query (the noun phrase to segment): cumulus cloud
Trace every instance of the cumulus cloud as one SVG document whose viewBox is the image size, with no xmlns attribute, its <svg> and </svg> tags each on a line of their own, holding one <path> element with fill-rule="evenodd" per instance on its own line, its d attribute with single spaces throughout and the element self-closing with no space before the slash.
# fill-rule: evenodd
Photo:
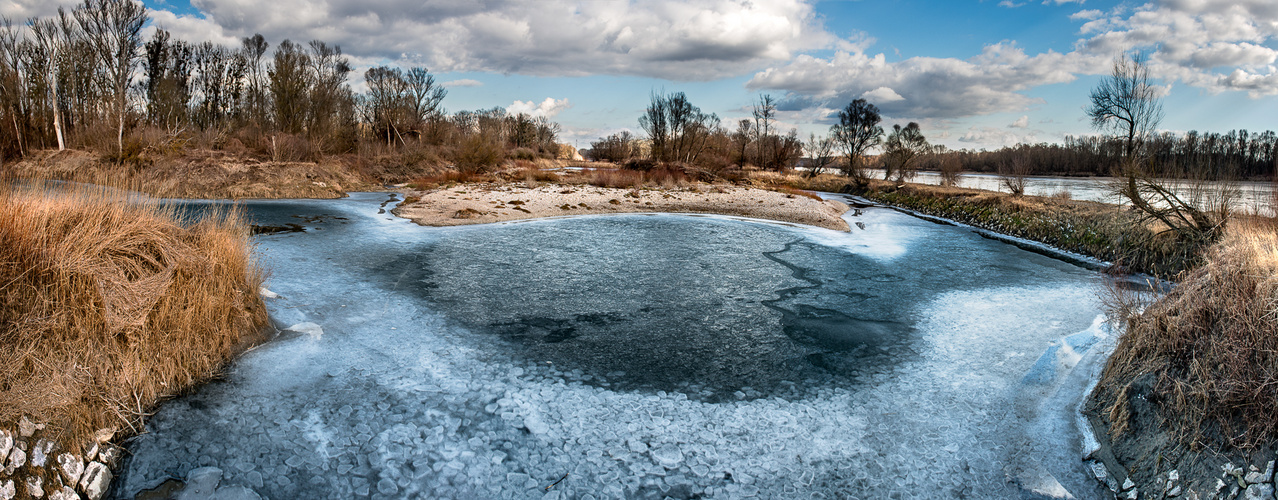
<svg viewBox="0 0 1278 500">
<path fill-rule="evenodd" d="M 540 102 L 516 100 L 506 108 L 507 112 L 511 114 L 518 114 L 523 113 L 531 116 L 538 117 L 552 118 L 564 110 L 570 108 L 571 104 L 567 98 L 561 99 L 556 99 L 549 97 Z"/>
<path fill-rule="evenodd" d="M 1254 97 L 1278 94 L 1278 50 L 1268 47 L 1278 40 L 1278 3 L 1271 0 L 1163 0 L 1141 6 L 1127 16 L 1117 12 L 1085 24 L 1080 32 L 1090 36 L 1078 42 L 1078 50 L 1101 54 L 1116 54 L 1124 51 L 1141 50 L 1150 54 L 1151 74 L 1169 81 L 1178 81 L 1216 93 L 1227 91 L 1243 91 Z"/>
<path fill-rule="evenodd" d="M 1021 2 L 1023 3 L 1016 3 L 1011 0 L 1002 0 L 998 5 L 1002 7 L 1009 8 L 1015 8 L 1020 7 L 1025 5 L 1027 3 Z"/>
<path fill-rule="evenodd" d="M 329 0 L 321 3 L 310 0 L 192 0 L 191 4 L 205 15 L 202 22 L 219 26 L 226 34 L 239 37 L 261 33 L 274 44 L 285 38 L 306 41 L 317 39 L 341 46 L 345 52 L 357 58 L 427 66 L 434 72 L 481 71 L 549 76 L 576 76 L 592 74 L 634 75 L 682 80 L 705 80 L 743 74 L 807 50 L 826 47 L 838 41 L 825 30 L 808 0 L 644 0 L 603 2 L 567 0 L 524 2 L 509 0 Z M 192 38 L 211 32 L 209 27 L 182 25 L 175 35 Z"/>
<path fill-rule="evenodd" d="M 960 142 L 969 143 L 979 147 L 992 148 L 1000 148 L 1025 143 L 1035 143 L 1040 142 L 1034 132 L 1018 133 L 991 127 L 971 127 L 957 140 Z"/>
<path fill-rule="evenodd" d="M 899 101 L 906 99 L 892 89 L 887 87 L 879 87 L 873 90 L 867 91 L 860 96 L 868 101 L 878 103 L 887 103 Z"/>
<path fill-rule="evenodd" d="M 1020 129 L 1028 128 L 1029 123 L 1029 119 L 1028 115 L 1023 115 L 1007 127 L 1010 128 L 1022 128 Z"/>
<path fill-rule="evenodd" d="M 772 89 L 790 91 L 788 99 L 808 105 L 830 104 L 838 108 L 856 98 L 865 96 L 889 115 L 923 118 L 952 118 L 1010 111 L 1020 111 L 1043 101 L 1025 95 L 1020 92 L 1040 85 L 1073 81 L 1076 72 L 1095 65 L 1105 58 L 1079 53 L 1064 54 L 1051 51 L 1030 57 L 1014 43 L 1001 43 L 986 47 L 980 55 L 969 59 L 917 57 L 890 63 L 883 54 L 872 55 L 840 51 L 828 58 L 800 55 L 787 65 L 767 69 L 755 75 L 747 84 L 750 89 Z M 896 98 L 873 100 L 869 96 L 883 97 L 880 88 L 890 89 Z"/>
<path fill-rule="evenodd" d="M 477 80 L 471 79 L 459 79 L 441 83 L 440 85 L 447 88 L 460 87 L 478 87 L 483 85 L 483 83 Z"/>
<path fill-rule="evenodd" d="M 1103 12 L 1099 10 L 1093 9 L 1089 9 L 1087 10 L 1083 10 L 1075 13 L 1070 16 L 1070 19 L 1075 20 L 1094 20 L 1102 16 Z"/>
</svg>

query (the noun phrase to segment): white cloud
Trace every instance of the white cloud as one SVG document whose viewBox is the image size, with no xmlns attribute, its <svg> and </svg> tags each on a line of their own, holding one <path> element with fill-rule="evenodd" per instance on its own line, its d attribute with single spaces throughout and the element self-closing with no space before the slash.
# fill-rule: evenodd
<svg viewBox="0 0 1278 500">
<path fill-rule="evenodd" d="M 440 85 L 447 88 L 460 87 L 478 87 L 483 85 L 483 82 L 472 79 L 460 79 L 441 83 Z"/>
<path fill-rule="evenodd" d="M 1000 148 L 1025 143 L 1036 143 L 1040 141 L 1034 131 L 1022 134 L 990 127 L 970 127 L 958 140 L 959 142 L 970 143 L 979 147 L 992 148 Z"/>
<path fill-rule="evenodd" d="M 1102 16 L 1103 12 L 1099 10 L 1093 9 L 1083 10 L 1075 13 L 1070 16 L 1070 20 L 1094 20 Z"/>
<path fill-rule="evenodd" d="M 1045 5 L 1060 5 L 1070 3 L 1074 3 L 1083 4 L 1087 0 L 1044 0 L 1043 3 Z"/>
<path fill-rule="evenodd" d="M 518 114 L 522 113 L 537 117 L 553 118 L 564 110 L 570 108 L 571 104 L 567 98 L 561 99 L 556 99 L 549 97 L 540 102 L 516 100 L 506 108 L 507 112 L 511 114 Z"/>
<path fill-rule="evenodd" d="M 828 103 L 838 108 L 856 98 L 877 92 L 881 88 L 891 89 L 900 99 L 873 102 L 887 114 L 894 117 L 949 118 L 1022 110 L 1042 101 L 1020 92 L 1040 85 L 1073 81 L 1076 73 L 1103 63 L 1107 57 L 1079 53 L 1063 54 L 1051 51 L 1030 57 L 1013 43 L 1001 43 L 986 47 L 980 55 L 969 59 L 915 57 L 897 62 L 888 62 L 883 54 L 872 55 L 839 51 L 829 58 L 800 55 L 787 65 L 767 69 L 755 75 L 747 84 L 752 89 L 773 89 L 790 91 L 789 99 L 804 107 Z"/>
<path fill-rule="evenodd" d="M 1178 81 L 1215 93 L 1227 91 L 1244 91 L 1253 97 L 1278 94 L 1278 69 L 1273 65 L 1278 59 L 1278 50 L 1269 47 L 1278 39 L 1278 3 L 1271 0 L 1163 0 L 1141 6 L 1128 16 L 1114 14 L 1086 23 L 1080 32 L 1093 35 L 1079 42 L 1079 49 L 1093 53 L 1113 55 L 1124 51 L 1141 50 L 1149 53 L 1151 74 L 1169 81 Z"/>
<path fill-rule="evenodd" d="M 873 103 L 887 103 L 899 101 L 906 99 L 892 89 L 887 87 L 879 87 L 869 91 L 867 91 L 860 96 Z"/>
<path fill-rule="evenodd" d="M 827 47 L 838 41 L 824 29 L 809 0 L 672 0 L 598 1 L 552 0 L 521 2 L 510 0 L 376 0 L 329 0 L 321 3 L 308 0 L 192 0 L 191 4 L 207 16 L 204 22 L 219 26 L 226 35 L 239 37 L 262 33 L 273 45 L 286 38 L 298 41 L 317 39 L 341 46 L 346 53 L 361 59 L 427 66 L 434 72 L 481 71 L 549 76 L 576 76 L 592 74 L 619 74 L 686 80 L 705 80 L 747 73 L 774 62 L 787 60 L 802 51 Z M 185 26 L 174 35 L 190 39 L 211 31 L 208 27 Z"/>
<path fill-rule="evenodd" d="M 1002 7 L 1009 8 L 1015 8 L 1023 6 L 1027 3 L 1024 2 L 1020 3 L 1016 3 L 1011 0 L 1002 0 L 998 5 Z"/>
<path fill-rule="evenodd" d="M 1020 129 L 1028 128 L 1029 123 L 1029 119 L 1028 115 L 1023 115 L 1007 127 L 1010 128 L 1022 128 Z"/>
</svg>

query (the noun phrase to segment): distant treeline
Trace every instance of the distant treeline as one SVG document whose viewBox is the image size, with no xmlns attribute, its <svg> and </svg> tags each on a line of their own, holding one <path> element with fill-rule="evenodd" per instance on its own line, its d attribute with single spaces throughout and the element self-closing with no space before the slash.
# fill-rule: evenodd
<svg viewBox="0 0 1278 500">
<path fill-rule="evenodd" d="M 131 0 L 89 0 L 48 19 L 33 18 L 20 27 L 5 19 L 0 27 L 0 150 L 9 158 L 34 149 L 77 147 L 133 158 L 144 148 L 186 147 L 233 148 L 282 159 L 307 160 L 326 154 L 389 152 L 412 149 L 436 160 L 488 164 L 512 153 L 531 156 L 556 154 L 558 126 L 543 117 L 508 113 L 501 108 L 450 114 L 440 105 L 447 92 L 425 68 L 374 67 L 363 73 L 369 91 L 355 94 L 347 81 L 353 69 L 340 47 L 317 40 L 302 45 L 285 39 L 273 48 L 261 35 L 245 38 L 239 48 L 178 40 L 162 29 L 146 40 L 141 33 L 148 19 L 146 8 Z"/>
<path fill-rule="evenodd" d="M 1190 177 L 1208 179 L 1271 179 L 1278 169 L 1278 134 L 1272 131 L 1252 133 L 1242 129 L 1225 133 L 1201 133 L 1193 131 L 1184 134 L 1162 133 L 1143 143 L 1144 157 L 1162 175 L 1173 177 Z M 1123 158 L 1123 139 L 1119 137 L 1091 136 L 1087 137 L 1067 136 L 1063 144 L 1024 144 L 992 151 L 938 151 L 924 160 L 922 168 L 936 170 L 945 158 L 957 158 L 964 171 L 996 173 L 1018 170 L 1030 175 L 1110 176 Z"/>
</svg>

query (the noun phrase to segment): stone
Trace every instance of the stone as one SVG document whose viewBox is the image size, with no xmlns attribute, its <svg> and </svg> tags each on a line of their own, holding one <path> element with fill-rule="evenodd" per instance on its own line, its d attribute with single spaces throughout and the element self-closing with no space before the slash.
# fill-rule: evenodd
<svg viewBox="0 0 1278 500">
<path fill-rule="evenodd" d="M 221 479 L 223 475 L 223 470 L 215 467 L 201 467 L 190 471 L 187 475 L 185 487 L 176 496 L 176 500 L 190 500 L 211 498 L 216 491 Z"/>
<path fill-rule="evenodd" d="M 1124 480 L 1122 484 L 1122 491 L 1126 491 L 1136 487 L 1135 483 L 1129 477 Z"/>
<path fill-rule="evenodd" d="M 1256 470 L 1254 466 L 1252 468 L 1253 470 L 1247 473 L 1244 478 L 1245 482 L 1248 484 L 1267 483 L 1273 481 L 1275 461 L 1269 461 L 1263 471 Z"/>
<path fill-rule="evenodd" d="M 45 493 L 43 489 L 43 479 L 39 476 L 28 476 L 25 480 L 26 489 L 29 495 L 33 498 L 42 498 Z"/>
<path fill-rule="evenodd" d="M 89 441 L 83 448 L 84 452 L 83 457 L 84 460 L 92 461 L 96 458 L 99 451 L 100 447 L 99 443 L 95 441 Z"/>
<path fill-rule="evenodd" d="M 49 496 L 49 500 L 81 500 L 82 498 L 71 486 L 64 486 Z"/>
<path fill-rule="evenodd" d="M 4 430 L 0 430 L 0 466 L 3 466 L 9 452 L 14 447 L 14 436 L 9 432 Z"/>
<path fill-rule="evenodd" d="M 1273 484 L 1261 483 L 1248 486 L 1243 492 L 1242 498 L 1249 500 L 1274 500 L 1274 488 Z"/>
<path fill-rule="evenodd" d="M 1133 489 L 1128 490 L 1122 494 L 1120 498 L 1127 500 L 1137 500 L 1139 497 L 1139 493 L 1137 489 L 1133 488 Z"/>
<path fill-rule="evenodd" d="M 85 468 L 84 461 L 79 457 L 70 453 L 63 453 L 57 457 L 59 469 L 64 479 L 67 484 L 77 484 L 84 472 Z"/>
<path fill-rule="evenodd" d="M 13 480 L 6 480 L 0 483 L 0 500 L 11 500 L 15 498 L 17 494 L 16 488 Z"/>
<path fill-rule="evenodd" d="M 99 462 L 91 462 L 85 469 L 79 484 L 81 490 L 89 500 L 99 500 L 103 498 L 108 491 L 113 476 L 107 466 Z"/>
<path fill-rule="evenodd" d="M 1167 497 L 1176 497 L 1180 495 L 1182 491 L 1181 485 L 1174 485 L 1171 490 L 1167 492 Z"/>
<path fill-rule="evenodd" d="M 41 430 L 45 427 L 44 424 L 37 424 L 30 420 L 27 416 L 23 416 L 19 422 L 19 435 L 22 437 L 32 437 L 37 431 Z"/>
<path fill-rule="evenodd" d="M 103 445 L 98 454 L 97 461 L 102 463 L 108 466 L 108 468 L 115 468 L 119 463 L 120 458 L 122 458 L 122 452 L 121 448 L 115 446 L 109 445 Z"/>
<path fill-rule="evenodd" d="M 259 287 L 259 292 L 260 296 L 266 299 L 273 299 L 280 298 L 278 294 L 264 287 Z"/>
<path fill-rule="evenodd" d="M 15 446 L 10 454 L 8 464 L 4 471 L 8 475 L 12 475 L 17 469 L 25 465 L 27 460 L 27 455 L 21 446 Z"/>
<path fill-rule="evenodd" d="M 100 443 L 107 443 L 111 441 L 118 430 L 118 426 L 112 426 L 112 427 L 101 429 L 95 432 L 95 439 Z"/>
<path fill-rule="evenodd" d="M 30 462 L 33 467 L 44 467 L 49 461 L 53 454 L 53 451 L 56 446 L 56 442 L 46 439 L 40 439 L 33 448 L 30 457 Z"/>
</svg>

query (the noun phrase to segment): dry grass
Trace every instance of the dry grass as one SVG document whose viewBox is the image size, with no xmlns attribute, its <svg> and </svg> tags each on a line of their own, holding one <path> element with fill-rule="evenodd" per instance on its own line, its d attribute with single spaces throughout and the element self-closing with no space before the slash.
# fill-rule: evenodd
<svg viewBox="0 0 1278 500">
<path fill-rule="evenodd" d="M 686 187 L 694 182 L 683 169 L 671 166 L 657 166 L 649 170 L 619 169 L 606 168 L 586 169 L 577 174 L 571 181 L 607 188 L 633 189 L 643 187 L 649 187 L 670 189 Z"/>
<path fill-rule="evenodd" d="M 1123 335 L 1102 376 L 1096 396 L 1112 420 L 1111 433 L 1121 434 L 1128 426 L 1131 383 L 1139 378 L 1154 375 L 1152 394 L 1139 394 L 1157 405 L 1176 436 L 1188 442 L 1221 441 L 1225 444 L 1245 448 L 1278 439 L 1278 334 L 1278 224 L 1272 219 L 1252 219 L 1233 222 L 1225 238 L 1209 251 L 1204 264 L 1186 275 L 1178 287 L 1139 313 L 1122 300 L 1116 314 L 1126 317 L 1127 332 Z"/>
<path fill-rule="evenodd" d="M 24 414 L 49 425 L 43 435 L 58 440 L 64 449 L 78 450 L 97 429 L 116 427 L 127 432 L 140 432 L 143 416 L 160 400 L 212 376 L 229 358 L 259 340 L 268 316 L 257 292 L 264 278 L 252 257 L 248 226 L 237 209 L 216 213 L 183 225 L 173 207 L 132 203 L 107 190 L 80 188 L 68 191 L 0 191 L 0 402 L 0 427 L 11 428 Z"/>
</svg>

